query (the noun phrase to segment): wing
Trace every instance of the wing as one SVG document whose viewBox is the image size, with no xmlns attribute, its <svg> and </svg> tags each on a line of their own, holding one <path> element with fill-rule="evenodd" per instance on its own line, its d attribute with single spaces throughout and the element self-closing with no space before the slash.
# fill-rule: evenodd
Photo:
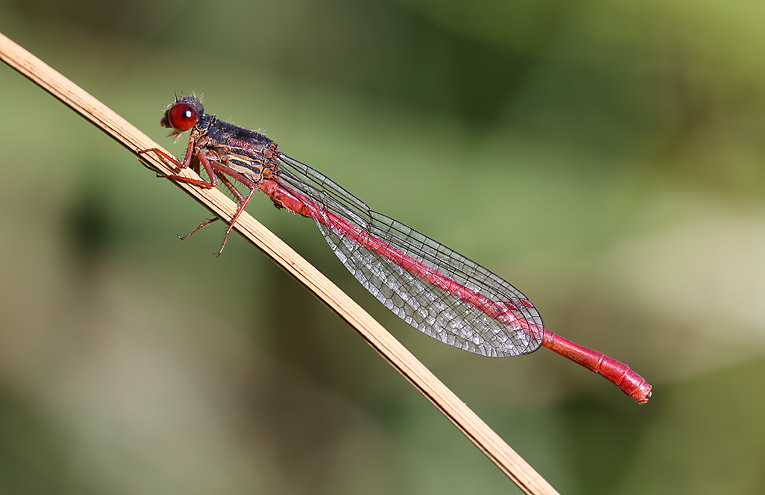
<svg viewBox="0 0 765 495">
<path fill-rule="evenodd" d="M 532 352 L 538 348 L 543 336 L 543 325 L 539 313 L 522 293 L 505 280 L 471 260 L 411 228 L 374 210 L 325 176 L 304 164 L 279 153 L 277 182 L 284 187 L 297 193 L 304 203 L 314 203 L 310 210 L 322 234 L 339 259 L 362 285 L 389 309 L 403 320 L 432 338 L 461 349 L 491 357 L 513 356 Z"/>
</svg>

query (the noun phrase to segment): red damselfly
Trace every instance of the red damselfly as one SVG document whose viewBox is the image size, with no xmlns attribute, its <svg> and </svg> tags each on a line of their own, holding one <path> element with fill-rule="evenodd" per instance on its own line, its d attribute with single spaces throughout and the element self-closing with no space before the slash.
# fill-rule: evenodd
<svg viewBox="0 0 765 495">
<path fill-rule="evenodd" d="M 226 230 L 220 254 L 235 223 L 256 189 L 268 195 L 276 207 L 313 219 L 324 237 L 340 260 L 365 288 L 400 318 L 432 338 L 461 349 L 491 357 L 504 357 L 530 353 L 544 346 L 605 377 L 638 402 L 646 402 L 651 395 L 651 386 L 625 364 L 569 341 L 544 328 L 541 317 L 532 303 L 510 283 L 480 265 L 413 229 L 374 210 L 321 173 L 279 151 L 276 144 L 263 134 L 236 126 L 205 113 L 201 101 L 194 96 L 182 96 L 169 106 L 160 122 L 162 126 L 173 129 L 174 136 L 190 130 L 190 138 L 182 162 L 156 148 L 141 151 L 156 153 L 179 171 L 189 167 L 199 175 L 203 171 L 207 178 L 194 179 L 175 174 L 164 176 L 208 189 L 222 184 L 238 201 L 238 208 Z M 184 238 L 213 222 L 216 218 L 202 223 Z M 248 191 L 244 195 L 234 184 L 241 183 Z"/>
</svg>

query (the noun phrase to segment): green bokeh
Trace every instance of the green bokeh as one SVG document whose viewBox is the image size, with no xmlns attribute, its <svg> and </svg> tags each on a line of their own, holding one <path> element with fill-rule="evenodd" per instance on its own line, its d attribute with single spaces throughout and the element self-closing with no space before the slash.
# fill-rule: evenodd
<svg viewBox="0 0 765 495">
<path fill-rule="evenodd" d="M 31 0 L 0 2 L 0 30 L 180 155 L 157 122 L 175 92 L 202 92 L 207 110 L 242 126 L 263 130 L 288 154 L 326 173 L 372 206 L 457 249 L 511 281 L 532 299 L 553 331 L 630 364 L 654 385 L 653 401 L 640 408 L 606 382 L 545 350 L 506 361 L 481 358 L 435 343 L 386 312 L 340 265 L 310 221 L 275 210 L 266 198 L 255 199 L 248 210 L 357 299 L 562 493 L 762 493 L 765 489 L 765 400 L 761 397 L 765 378 L 765 139 L 764 3 L 698 3 L 637 1 L 567 2 L 304 1 L 268 2 L 56 2 Z M 133 156 L 8 67 L 2 66 L 2 153 L 0 265 L 0 493 L 327 493 L 513 493 L 519 490 L 331 312 L 241 238 L 231 239 L 223 256 L 215 258 L 223 230 L 214 225 L 182 243 L 176 239 L 208 215 L 197 203 L 143 167 Z"/>
</svg>

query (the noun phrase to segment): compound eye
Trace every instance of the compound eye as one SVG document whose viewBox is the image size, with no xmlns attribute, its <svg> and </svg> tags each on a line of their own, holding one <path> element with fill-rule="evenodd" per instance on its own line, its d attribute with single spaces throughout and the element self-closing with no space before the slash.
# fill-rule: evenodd
<svg viewBox="0 0 765 495">
<path fill-rule="evenodd" d="M 170 126 L 179 131 L 185 131 L 191 129 L 197 121 L 198 116 L 196 110 L 192 105 L 185 103 L 176 103 L 169 109 L 167 111 L 165 116 Z"/>
</svg>

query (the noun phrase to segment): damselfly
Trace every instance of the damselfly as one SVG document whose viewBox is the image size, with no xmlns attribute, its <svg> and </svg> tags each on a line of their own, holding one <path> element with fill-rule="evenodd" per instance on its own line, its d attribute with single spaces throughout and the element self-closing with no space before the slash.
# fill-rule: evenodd
<svg viewBox="0 0 765 495">
<path fill-rule="evenodd" d="M 525 295 L 502 278 L 478 264 L 415 230 L 374 210 L 321 173 L 279 151 L 276 144 L 263 134 L 236 126 L 205 113 L 201 101 L 193 96 L 182 96 L 169 106 L 160 122 L 162 126 L 173 129 L 172 136 L 190 130 L 190 138 L 182 162 L 154 147 L 143 152 L 155 152 L 178 170 L 190 168 L 200 175 L 203 169 L 207 179 L 195 179 L 176 174 L 165 177 L 207 188 L 223 185 L 238 201 L 238 208 L 227 228 L 218 255 L 223 251 L 231 230 L 256 189 L 268 195 L 276 206 L 312 219 L 339 259 L 365 288 L 400 318 L 432 338 L 461 349 L 491 357 L 504 357 L 530 353 L 544 346 L 605 377 L 638 402 L 646 402 L 651 395 L 651 386 L 625 364 L 569 341 L 545 329 L 538 311 Z M 185 237 L 214 222 L 216 218 L 202 223 Z M 244 195 L 234 184 L 241 183 L 248 192 Z"/>
</svg>

